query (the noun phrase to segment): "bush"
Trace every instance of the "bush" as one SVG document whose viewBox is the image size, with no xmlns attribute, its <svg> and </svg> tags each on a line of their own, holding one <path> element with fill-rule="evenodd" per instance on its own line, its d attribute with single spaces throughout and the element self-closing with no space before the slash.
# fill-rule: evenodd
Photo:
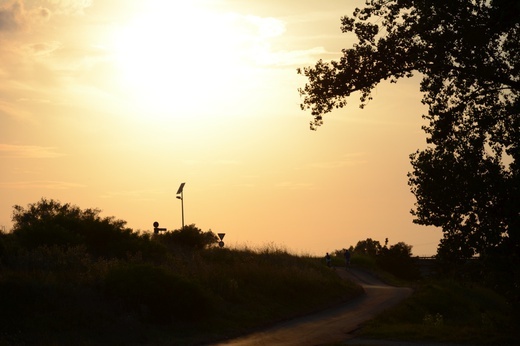
<svg viewBox="0 0 520 346">
<path fill-rule="evenodd" d="M 76 206 L 65 204 L 52 200 L 41 199 L 38 203 L 30 204 L 25 208 L 18 206 L 14 206 L 13 219 L 14 224 L 13 235 L 21 246 L 32 249 L 42 246 L 72 246 L 85 245 L 89 253 L 96 256 L 113 257 L 120 258 L 126 256 L 128 252 L 133 253 L 139 252 L 147 240 L 140 237 L 130 229 L 125 227 L 126 222 L 109 217 L 102 218 L 99 216 L 100 210 L 96 209 L 87 209 L 83 210 Z"/>
<path fill-rule="evenodd" d="M 357 253 L 368 255 L 373 257 L 377 256 L 380 252 L 382 248 L 379 242 L 380 241 L 373 240 L 370 238 L 365 239 L 367 240 L 359 241 L 354 249 L 354 252 Z"/>
<path fill-rule="evenodd" d="M 414 280 L 420 278 L 420 272 L 418 267 L 411 254 L 412 247 L 402 242 L 400 242 L 387 248 L 385 246 L 377 258 L 377 265 L 382 269 L 401 279 L 410 280 Z"/>
<path fill-rule="evenodd" d="M 155 236 L 158 241 L 164 244 L 171 246 L 177 246 L 186 248 L 190 249 L 194 249 L 198 250 L 206 248 L 218 241 L 218 237 L 211 231 L 205 232 L 195 226 L 195 224 L 190 224 L 192 225 L 182 227 L 182 229 L 169 232 Z"/>
</svg>

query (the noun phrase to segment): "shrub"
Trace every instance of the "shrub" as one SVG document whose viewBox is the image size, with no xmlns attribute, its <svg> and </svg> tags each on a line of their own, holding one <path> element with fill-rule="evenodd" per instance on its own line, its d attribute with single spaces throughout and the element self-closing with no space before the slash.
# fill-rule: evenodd
<svg viewBox="0 0 520 346">
<path fill-rule="evenodd" d="M 138 234 L 132 232 L 132 230 L 125 227 L 126 222 L 109 217 L 103 218 L 99 216 L 100 210 L 96 209 L 87 209 L 83 210 L 76 206 L 61 203 L 53 200 L 41 199 L 38 203 L 29 204 L 27 209 L 18 205 L 14 207 L 13 218 L 13 235 L 21 246 L 31 249 L 44 245 L 51 246 L 70 246 L 85 245 L 89 253 L 97 256 L 114 257 L 124 257 L 129 252 L 133 253 L 140 251 L 141 247 L 146 241 L 140 238 Z"/>
<path fill-rule="evenodd" d="M 188 226 L 184 226 L 182 229 L 169 232 L 155 236 L 158 241 L 164 244 L 199 250 L 206 248 L 218 241 L 218 237 L 211 231 L 205 232 L 195 226 L 195 223 Z"/>
<path fill-rule="evenodd" d="M 378 242 L 380 241 L 373 240 L 370 238 L 365 239 L 367 240 L 359 241 L 354 249 L 354 253 L 359 253 L 367 255 L 374 257 L 379 254 L 382 248 L 380 243 Z"/>
<path fill-rule="evenodd" d="M 382 269 L 392 274 L 398 278 L 408 280 L 412 280 L 420 278 L 420 272 L 416 263 L 412 257 L 411 246 L 404 243 L 404 242 L 400 242 L 387 248 L 385 246 L 377 258 L 377 265 Z"/>
</svg>

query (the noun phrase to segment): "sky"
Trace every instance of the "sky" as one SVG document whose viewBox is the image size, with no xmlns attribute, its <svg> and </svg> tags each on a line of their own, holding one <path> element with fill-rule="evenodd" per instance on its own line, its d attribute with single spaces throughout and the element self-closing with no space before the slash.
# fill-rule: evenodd
<svg viewBox="0 0 520 346">
<path fill-rule="evenodd" d="M 442 234 L 440 229 L 413 224 L 410 212 L 416 202 L 407 183 L 410 169 L 409 155 L 427 145 L 421 115 L 427 113 L 419 89 L 420 75 L 395 84 L 381 83 L 373 92 L 374 99 L 361 111 L 358 98 L 352 97 L 346 107 L 325 115 L 324 124 L 316 131 L 309 130 L 310 112 L 301 111 L 298 90 L 307 80 L 296 72 L 297 68 L 314 65 L 318 59 L 329 60 L 341 57 L 341 49 L 353 46 L 354 36 L 340 33 L 340 17 L 363 5 L 365 0 L 250 0 L 246 1 L 230 0 L 0 0 L 0 227 L 9 232 L 14 205 L 26 206 L 45 198 L 101 211 L 101 215 L 123 220 L 135 231 L 151 231 L 155 220 L 170 231 L 182 227 L 182 206 L 186 225 L 194 224 L 202 230 L 225 234 L 225 246 L 258 248 L 273 246 L 299 254 L 321 255 L 370 238 L 391 245 L 401 242 L 411 245 L 414 256 L 434 255 Z M 183 204 L 175 197 L 178 187 L 185 181 Z"/>
</svg>

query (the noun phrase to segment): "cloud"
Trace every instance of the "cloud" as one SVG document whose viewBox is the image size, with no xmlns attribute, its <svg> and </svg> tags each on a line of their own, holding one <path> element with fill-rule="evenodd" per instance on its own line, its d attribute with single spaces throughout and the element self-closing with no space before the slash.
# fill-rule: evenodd
<svg viewBox="0 0 520 346">
<path fill-rule="evenodd" d="M 22 1 L 12 1 L 2 6 L 0 4 L 0 32 L 13 32 L 18 31 L 24 28 L 26 22 L 24 5 Z"/>
<path fill-rule="evenodd" d="M 338 54 L 335 53 L 327 52 L 324 47 L 315 47 L 310 49 L 304 50 L 282 51 L 271 52 L 271 51 L 267 49 L 258 51 L 255 57 L 255 61 L 260 65 L 283 66 L 281 67 L 308 65 L 314 64 L 318 58 L 322 58 L 327 56 L 334 57 Z"/>
<path fill-rule="evenodd" d="M 18 145 L 4 144 L 0 143 L 0 157 L 5 158 L 39 158 L 37 159 L 46 158 L 54 158 L 64 156 L 64 154 L 56 152 L 53 147 L 30 146 L 22 145 Z"/>
<path fill-rule="evenodd" d="M 349 166 L 357 166 L 365 164 L 368 162 L 364 157 L 364 153 L 355 153 L 351 154 L 344 155 L 340 160 L 327 161 L 311 163 L 304 168 L 328 169 L 332 169 L 344 167 Z"/>
<path fill-rule="evenodd" d="M 190 165 L 207 165 L 222 166 L 239 165 L 240 161 L 229 159 L 209 160 L 196 160 L 190 159 L 192 160 L 184 160 L 185 164 Z"/>
<path fill-rule="evenodd" d="M 248 15 L 243 17 L 246 22 L 252 24 L 255 29 L 257 33 L 256 36 L 258 36 L 262 39 L 280 36 L 286 31 L 286 27 L 284 22 L 278 19 L 270 17 L 261 17 Z"/>
<path fill-rule="evenodd" d="M 273 48 L 272 44 L 278 38 L 283 36 L 287 30 L 287 23 L 280 19 L 271 17 L 263 17 L 248 15 L 241 15 L 234 13 L 228 13 L 227 18 L 235 36 L 238 31 L 241 34 L 237 36 L 237 43 L 240 47 L 240 50 L 246 59 L 253 63 L 264 67 L 273 66 L 277 67 L 298 66 L 305 64 L 313 64 L 319 58 L 336 58 L 339 52 L 329 52 L 322 46 L 318 46 L 306 49 L 286 50 L 278 50 Z"/>
<path fill-rule="evenodd" d="M 51 16 L 51 12 L 48 8 L 40 7 L 33 11 L 33 14 L 38 18 L 44 20 L 48 20 Z"/>
<path fill-rule="evenodd" d="M 0 115 L 6 115 L 15 119 L 27 121 L 27 120 L 31 120 L 31 113 L 22 109 L 17 108 L 13 104 L 0 100 Z M 3 91 L 1 87 L 0 91 Z M 1 149 L 0 152 L 1 154 Z"/>
<path fill-rule="evenodd" d="M 311 189 L 313 186 L 314 185 L 309 183 L 305 183 L 290 181 L 285 181 L 283 182 L 277 183 L 275 186 L 279 188 L 289 189 L 294 190 L 307 189 Z"/>
<path fill-rule="evenodd" d="M 39 189 L 60 190 L 64 190 L 76 188 L 82 188 L 87 186 L 81 184 L 68 182 L 58 181 L 20 181 L 18 182 L 0 182 L 0 188 L 9 189 Z"/>
<path fill-rule="evenodd" d="M 0 33 L 5 32 L 13 33 L 26 30 L 35 22 L 40 22 L 49 20 L 52 14 L 71 15 L 83 14 L 85 9 L 92 5 L 92 0 L 52 0 L 40 1 L 47 6 L 30 7 L 31 2 L 20 0 L 9 0 L 0 5 Z"/>
<path fill-rule="evenodd" d="M 27 98 L 20 98 L 16 101 L 19 102 L 24 102 L 38 104 L 47 104 L 51 103 L 51 100 L 47 99 L 43 99 Z"/>
<path fill-rule="evenodd" d="M 52 11 L 54 13 L 66 15 L 80 15 L 84 13 L 84 10 L 92 6 L 93 2 L 92 0 L 47 0 L 43 1 Z"/>
<path fill-rule="evenodd" d="M 239 163 L 239 161 L 235 160 L 230 160 L 222 159 L 220 160 L 214 161 L 213 164 L 218 165 L 238 165 Z"/>
<path fill-rule="evenodd" d="M 41 56 L 50 54 L 61 47 L 62 46 L 61 42 L 55 41 L 52 41 L 48 42 L 43 42 L 32 44 L 27 46 L 27 49 L 34 55 Z"/>
<path fill-rule="evenodd" d="M 233 185 L 234 187 L 243 188 L 253 188 L 257 186 L 256 184 L 248 183 L 241 183 Z M 216 186 L 215 184 L 214 186 Z"/>
<path fill-rule="evenodd" d="M 107 192 L 99 197 L 106 199 L 116 198 L 120 198 L 122 197 L 126 199 L 142 201 L 151 201 L 156 199 L 151 197 L 153 195 L 161 195 L 165 192 L 161 190 L 151 189 L 141 189 L 139 190 L 133 190 L 111 191 Z"/>
<path fill-rule="evenodd" d="M 51 16 L 51 12 L 48 8 L 42 7 L 33 8 L 28 10 L 23 0 L 12 0 L 0 5 L 0 33 L 5 32 L 13 33 L 27 30 L 34 21 L 39 22 L 48 20 Z"/>
</svg>

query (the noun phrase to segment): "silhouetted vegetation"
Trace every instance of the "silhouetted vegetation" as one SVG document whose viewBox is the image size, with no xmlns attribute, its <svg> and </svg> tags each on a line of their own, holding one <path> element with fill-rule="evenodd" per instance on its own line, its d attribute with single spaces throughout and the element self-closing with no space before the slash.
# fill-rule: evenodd
<svg viewBox="0 0 520 346">
<path fill-rule="evenodd" d="M 121 301 L 129 313 L 138 312 L 144 320 L 167 325 L 174 323 L 203 323 L 207 321 L 214 307 L 209 293 L 202 288 L 200 283 L 195 280 L 189 280 L 166 268 L 146 263 L 126 263 L 110 267 L 105 278 L 105 292 L 108 297 Z"/>
<path fill-rule="evenodd" d="M 25 208 L 16 205 L 13 215 L 14 226 L 10 233 L 0 233 L 0 344 L 70 344 L 79 340 L 85 344 L 131 344 L 154 343 L 194 344 L 240 334 L 247 330 L 329 306 L 361 294 L 360 286 L 343 281 L 316 258 L 292 255 L 273 246 L 254 250 L 250 249 L 232 250 L 216 246 L 217 237 L 212 231 L 204 232 L 192 224 L 182 229 L 155 235 L 139 233 L 125 227 L 125 221 L 101 217 L 98 209 L 85 209 L 51 200 L 43 199 Z"/>
<path fill-rule="evenodd" d="M 380 254 L 382 247 L 379 241 L 372 240 L 371 238 L 367 238 L 366 240 L 359 241 L 354 248 L 354 252 L 356 253 L 370 256 L 375 257 Z"/>
<path fill-rule="evenodd" d="M 457 343 L 475 345 L 516 345 L 520 340 L 515 321 L 512 317 L 515 313 L 512 307 L 505 298 L 488 288 L 478 285 L 470 285 L 461 282 L 450 280 L 435 279 L 427 281 L 418 286 L 415 293 L 401 304 L 386 311 L 365 325 L 357 335 L 372 339 L 376 338 L 425 342 Z"/>
<path fill-rule="evenodd" d="M 13 215 L 14 227 L 10 233 L 0 233 L 0 344 L 67 344 L 79 340 L 86 344 L 161 344 L 192 345 L 241 334 L 250 330 L 351 299 L 363 292 L 359 286 L 343 280 L 319 258 L 308 256 L 294 256 L 274 246 L 268 246 L 261 249 L 229 249 L 216 246 L 217 237 L 212 231 L 205 232 L 192 225 L 170 232 L 154 235 L 134 232 L 124 227 L 124 221 L 99 216 L 99 210 L 83 209 L 56 201 L 44 199 L 25 208 L 16 207 Z M 412 285 L 418 289 L 409 301 L 371 323 L 363 332 L 376 337 L 427 339 L 438 330 L 452 334 L 444 340 L 475 340 L 477 334 L 488 340 L 513 340 L 514 310 L 503 298 L 480 284 L 500 286 L 504 278 L 488 277 L 476 282 L 482 266 L 490 265 L 476 260 L 460 266 L 453 275 L 440 270 L 426 281 L 418 275 L 417 263 L 411 255 L 411 246 L 401 242 L 388 246 L 369 238 L 350 247 L 352 266 L 366 268 L 389 281 Z M 345 266 L 343 250 L 332 251 L 334 266 Z M 108 243 L 102 244 L 106 234 Z"/>
<path fill-rule="evenodd" d="M 357 243 L 355 247 L 351 246 L 351 266 L 365 269 L 374 273 L 389 284 L 414 286 L 415 292 L 407 300 L 370 321 L 357 333 L 359 337 L 388 340 L 403 340 L 436 342 L 452 342 L 489 345 L 511 345 L 520 343 L 520 336 L 516 326 L 520 318 L 517 306 L 512 301 L 510 292 L 504 291 L 503 287 L 511 287 L 505 281 L 510 280 L 512 273 L 502 272 L 503 276 L 488 276 L 483 273 L 499 273 L 497 269 L 490 271 L 483 269 L 490 264 L 504 269 L 507 263 L 497 263 L 486 258 L 476 258 L 454 265 L 451 261 L 450 266 L 438 258 L 427 259 L 431 266 L 427 276 L 420 273 L 421 260 L 412 256 L 412 247 L 402 242 L 388 246 L 387 239 L 383 247 L 379 241 L 368 238 Z M 332 251 L 334 265 L 344 266 L 343 256 L 344 250 Z"/>
<path fill-rule="evenodd" d="M 408 182 L 416 201 L 412 214 L 417 224 L 439 227 L 444 231 L 437 255 L 445 271 L 455 274 L 464 263 L 476 256 L 481 257 L 479 275 L 496 283 L 505 273 L 508 278 L 500 283 L 500 288 L 516 304 L 520 303 L 520 223 L 519 203 L 520 189 L 520 58 L 519 50 L 520 34 L 520 2 L 516 0 L 475 1 L 459 0 L 416 1 L 376 0 L 368 1 L 350 15 L 341 17 L 341 31 L 354 35 L 356 42 L 343 50 L 341 59 L 328 62 L 320 60 L 314 66 L 298 69 L 298 73 L 308 78 L 307 84 L 299 90 L 303 99 L 301 107 L 312 113 L 311 129 L 321 127 L 325 115 L 334 109 L 344 107 L 352 96 L 359 95 L 362 107 L 367 106 L 378 83 L 389 80 L 395 83 L 402 78 L 410 78 L 417 72 L 421 77 L 420 90 L 423 94 L 422 103 L 428 107 L 428 113 L 423 115 L 427 146 L 410 155 L 413 170 L 408 175 Z"/>
<path fill-rule="evenodd" d="M 172 232 L 168 232 L 156 235 L 156 240 L 165 245 L 171 247 L 181 247 L 187 249 L 191 249 L 200 250 L 216 244 L 220 240 L 212 231 L 204 232 L 193 224 L 192 224 Z"/>
<path fill-rule="evenodd" d="M 67 203 L 63 204 L 53 200 L 42 199 L 38 202 L 31 204 L 26 208 L 16 205 L 12 217 L 14 224 L 12 233 L 17 243 L 22 247 L 28 249 L 33 249 L 43 246 L 60 246 L 65 247 L 84 245 L 89 254 L 99 257 L 115 257 L 120 258 L 124 257 L 129 253 L 141 252 L 146 249 L 144 242 L 147 240 L 125 227 L 126 222 L 109 217 L 101 218 L 99 209 L 87 209 L 83 210 L 78 207 Z"/>
<path fill-rule="evenodd" d="M 420 278 L 420 274 L 417 262 L 412 256 L 412 247 L 402 242 L 398 242 L 397 244 L 391 245 L 388 249 L 386 246 L 382 248 L 377 260 L 378 266 L 383 270 L 390 273 L 399 278 L 407 280 L 415 280 Z"/>
<path fill-rule="evenodd" d="M 416 280 L 420 278 L 420 274 L 417 262 L 412 256 L 412 247 L 403 242 L 399 242 L 389 247 L 386 241 L 383 247 L 379 241 L 369 238 L 358 241 L 355 247 L 349 247 L 352 254 L 352 264 L 366 268 L 372 271 L 383 271 L 391 274 L 399 279 L 406 280 Z M 344 250 L 337 250 L 333 252 L 334 256 L 334 264 L 344 266 L 344 261 L 343 256 Z"/>
</svg>

